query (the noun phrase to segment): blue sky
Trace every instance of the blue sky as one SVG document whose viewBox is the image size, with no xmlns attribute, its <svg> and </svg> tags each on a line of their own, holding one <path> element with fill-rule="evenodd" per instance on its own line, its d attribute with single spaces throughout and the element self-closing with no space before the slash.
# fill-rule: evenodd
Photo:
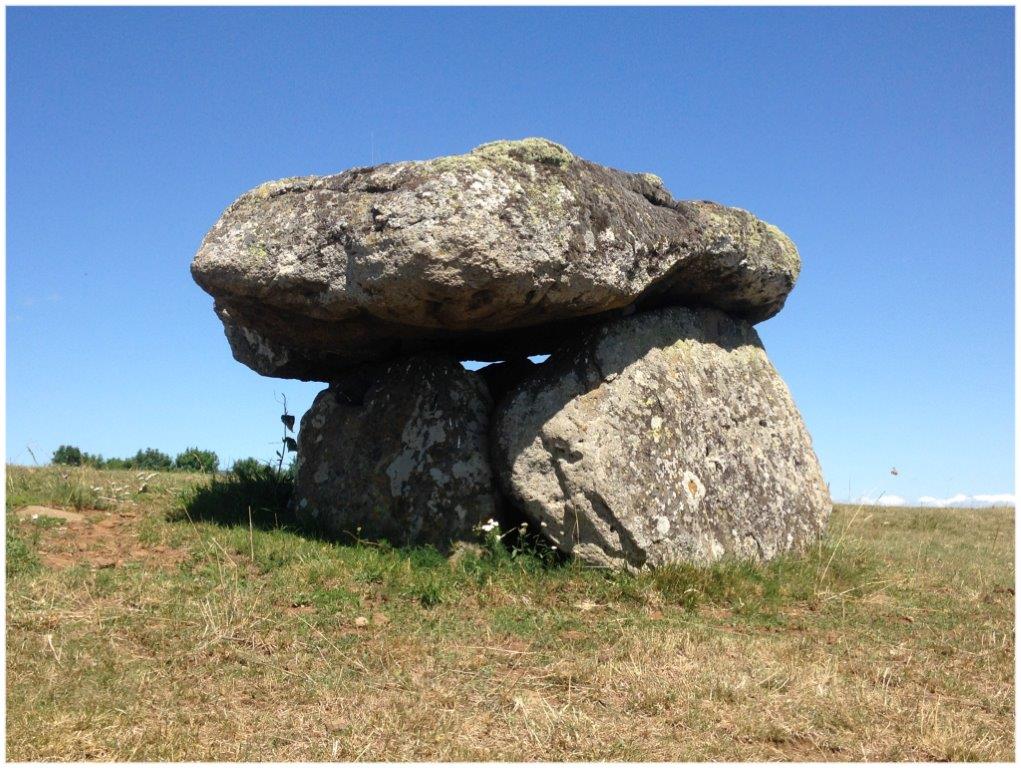
<svg viewBox="0 0 1021 768">
<path fill-rule="evenodd" d="M 110 456 L 152 446 L 174 453 L 192 444 L 215 449 L 224 459 L 271 456 L 278 431 L 276 393 L 286 393 L 292 412 L 303 413 L 321 385 L 262 378 L 233 360 L 209 297 L 193 284 L 187 267 L 204 234 L 232 199 L 267 179 L 339 171 L 355 165 L 458 153 L 497 138 L 548 136 L 588 159 L 627 170 L 656 172 L 677 198 L 711 199 L 750 210 L 785 230 L 799 246 L 805 267 L 785 310 L 758 330 L 803 413 L 834 496 L 946 497 L 1013 492 L 1013 300 L 1014 276 L 1013 9 L 909 8 L 863 9 L 112 9 L 8 8 L 7 13 L 7 460 L 30 464 L 29 446 L 43 462 L 61 442 Z"/>
</svg>

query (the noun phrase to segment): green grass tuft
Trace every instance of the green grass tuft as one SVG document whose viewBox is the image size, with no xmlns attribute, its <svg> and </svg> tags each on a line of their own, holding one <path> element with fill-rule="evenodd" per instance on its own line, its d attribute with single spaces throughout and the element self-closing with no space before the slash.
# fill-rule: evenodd
<svg viewBox="0 0 1021 768">
<path fill-rule="evenodd" d="M 33 537 L 37 540 L 26 539 L 23 527 L 19 527 L 13 517 L 8 516 L 6 522 L 6 575 L 9 580 L 15 576 L 32 573 L 39 565 L 39 560 L 35 550 L 38 545 L 37 536 Z"/>
</svg>

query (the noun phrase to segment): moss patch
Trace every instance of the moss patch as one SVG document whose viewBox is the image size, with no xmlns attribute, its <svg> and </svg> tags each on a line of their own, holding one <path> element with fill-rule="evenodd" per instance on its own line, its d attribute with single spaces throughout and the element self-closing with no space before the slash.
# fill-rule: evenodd
<svg viewBox="0 0 1021 768">
<path fill-rule="evenodd" d="M 441 157 L 424 163 L 429 171 L 441 173 L 449 171 L 458 172 L 473 172 L 488 168 L 494 168 L 514 172 L 519 175 L 532 177 L 533 172 L 523 166 L 544 166 L 550 168 L 561 169 L 566 167 L 574 160 L 574 156 L 563 146 L 542 138 L 529 138 L 515 141 L 496 141 L 481 145 L 466 154 Z"/>
<path fill-rule="evenodd" d="M 567 167 L 574 159 L 573 154 L 561 145 L 543 138 L 536 138 L 532 137 L 519 140 L 504 140 L 487 143 L 473 149 L 471 154 L 494 159 L 500 159 L 507 158 L 521 162 L 558 167 Z"/>
</svg>

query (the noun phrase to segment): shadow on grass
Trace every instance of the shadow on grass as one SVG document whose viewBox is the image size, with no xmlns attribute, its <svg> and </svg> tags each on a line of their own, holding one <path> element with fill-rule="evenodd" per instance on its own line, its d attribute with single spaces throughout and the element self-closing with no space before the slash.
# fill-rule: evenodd
<svg viewBox="0 0 1021 768">
<path fill-rule="evenodd" d="M 289 506 L 294 484 L 293 474 L 287 471 L 279 471 L 267 465 L 258 465 L 212 477 L 208 484 L 196 485 L 184 491 L 181 499 L 183 507 L 171 512 L 167 517 L 172 521 L 190 519 L 196 522 L 203 521 L 230 527 L 243 525 L 247 527 L 251 521 L 252 526 L 264 530 L 281 529 L 303 530 Z"/>
<path fill-rule="evenodd" d="M 250 519 L 252 527 L 265 531 L 284 530 L 302 535 L 307 538 L 343 546 L 372 546 L 407 554 L 435 548 L 411 545 L 397 546 L 385 541 L 365 541 L 355 537 L 337 538 L 317 527 L 299 521 L 290 505 L 294 487 L 293 472 L 279 472 L 269 465 L 258 465 L 212 477 L 208 483 L 188 488 L 182 495 L 182 506 L 167 514 L 170 522 L 188 520 L 213 523 L 226 527 L 248 527 Z M 500 518 L 504 534 L 477 543 L 487 549 L 515 555 L 529 554 L 549 567 L 560 567 L 571 558 L 560 551 L 555 551 L 536 533 L 520 526 L 519 517 L 506 515 Z M 456 544 L 453 550 L 436 554 L 449 555 L 458 548 Z"/>
<path fill-rule="evenodd" d="M 394 546 L 385 541 L 341 540 L 300 523 L 289 506 L 294 484 L 290 473 L 277 473 L 272 467 L 262 466 L 217 476 L 185 491 L 181 506 L 169 519 L 211 522 L 226 527 L 248 527 L 250 509 L 252 526 L 261 530 L 287 530 L 310 540 L 323 541 L 343 548 L 357 562 L 359 549 L 372 550 L 386 568 L 406 562 L 415 572 L 447 572 L 448 557 L 463 570 L 479 570 L 480 578 L 486 574 L 504 573 L 507 567 L 557 579 L 557 574 L 576 574 L 598 592 L 597 581 L 616 600 L 645 604 L 654 593 L 665 603 L 692 611 L 702 604 L 725 605 L 739 614 L 769 619 L 784 606 L 794 602 L 816 602 L 820 596 L 838 594 L 851 598 L 863 596 L 877 568 L 874 556 L 849 542 L 829 541 L 802 553 L 781 556 L 767 563 L 726 559 L 706 567 L 679 563 L 636 574 L 621 572 L 596 572 L 555 549 L 534 532 L 517 528 L 487 534 L 486 539 L 459 552 L 440 552 L 432 547 Z M 435 596 L 422 598 L 436 603 Z"/>
</svg>

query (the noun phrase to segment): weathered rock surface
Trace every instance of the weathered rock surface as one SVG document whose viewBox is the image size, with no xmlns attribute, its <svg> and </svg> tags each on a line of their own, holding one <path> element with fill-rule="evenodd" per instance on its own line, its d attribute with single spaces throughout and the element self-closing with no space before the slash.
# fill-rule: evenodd
<svg viewBox="0 0 1021 768">
<path fill-rule="evenodd" d="M 666 308 L 612 321 L 559 352 L 502 401 L 494 418 L 494 467 L 505 490 L 556 545 L 597 565 L 638 568 L 680 561 L 706 564 L 728 555 L 766 559 L 817 540 L 832 507 L 810 439 L 786 387 L 768 360 L 753 326 L 711 309 Z"/>
<path fill-rule="evenodd" d="M 488 143 L 465 155 L 353 169 L 333 176 L 295 178 L 264 184 L 235 201 L 206 236 L 191 266 L 194 279 L 212 296 L 236 358 L 264 375 L 328 381 L 357 364 L 438 348 L 464 358 L 495 360 L 550 352 L 584 323 L 663 304 L 712 306 L 755 322 L 779 312 L 797 277 L 801 263 L 793 243 L 776 228 L 741 210 L 707 202 L 677 202 L 654 175 L 625 173 L 589 162 L 544 139 Z"/>
<path fill-rule="evenodd" d="M 492 402 L 480 378 L 462 368 L 455 358 L 416 356 L 361 370 L 337 381 L 321 393 L 301 421 L 294 502 L 299 519 L 339 539 L 386 539 L 395 545 L 431 544 L 443 550 L 455 541 L 475 539 L 474 526 L 496 515 L 498 506 L 489 462 L 488 431 Z"/>
</svg>

